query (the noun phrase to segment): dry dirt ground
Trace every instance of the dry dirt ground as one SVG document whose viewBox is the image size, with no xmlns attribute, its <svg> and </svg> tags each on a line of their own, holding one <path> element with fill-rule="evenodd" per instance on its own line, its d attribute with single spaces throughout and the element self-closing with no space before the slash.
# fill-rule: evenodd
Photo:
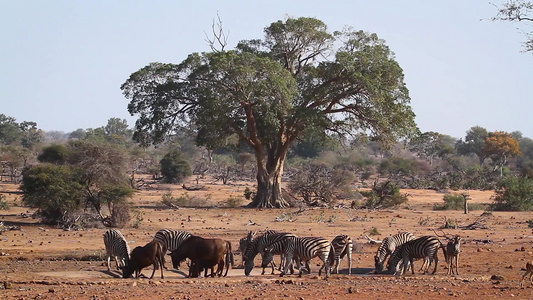
<svg viewBox="0 0 533 300">
<path fill-rule="evenodd" d="M 31 218 L 32 210 L 22 205 L 15 185 L 0 184 L 0 192 L 6 195 L 12 209 L 0 212 L 0 220 L 7 226 L 20 226 L 20 230 L 9 230 L 0 234 L 0 299 L 251 299 L 255 298 L 336 299 L 422 299 L 434 298 L 487 299 L 533 299 L 533 287 L 527 282 L 523 290 L 518 287 L 526 262 L 533 259 L 533 233 L 526 221 L 533 218 L 533 213 L 513 212 L 494 212 L 484 220 L 488 229 L 469 230 L 457 229 L 445 230 L 449 234 L 460 234 L 464 239 L 459 266 L 460 276 L 447 275 L 441 251 L 436 275 L 417 274 L 404 276 L 379 275 L 373 274 L 373 256 L 378 246 L 369 244 L 364 237 L 375 227 L 381 233 L 371 237 L 380 239 L 400 231 L 411 231 L 418 236 L 432 234 L 431 229 L 441 227 L 445 216 L 454 220 L 460 225 L 469 225 L 479 218 L 483 211 L 473 211 L 466 215 L 459 211 L 435 211 L 431 208 L 442 201 L 442 195 L 434 191 L 405 190 L 409 195 L 409 204 L 402 209 L 373 211 L 349 209 L 267 209 L 221 208 L 229 197 L 241 196 L 245 187 L 253 184 L 225 185 L 204 181 L 207 190 L 186 193 L 200 202 L 210 204 L 211 208 L 190 208 L 170 209 L 160 206 L 161 196 L 169 189 L 176 197 L 186 192 L 178 185 L 156 185 L 135 195 L 133 202 L 144 213 L 142 222 L 138 228 L 121 228 L 132 248 L 148 243 L 160 228 L 182 229 L 204 237 L 217 237 L 231 241 L 236 260 L 235 267 L 226 278 L 184 278 L 185 266 L 180 271 L 166 270 L 162 280 L 157 271 L 154 279 L 122 279 L 114 267 L 109 273 L 103 259 L 105 254 L 102 236 L 106 228 L 77 231 L 64 231 L 53 226 L 44 225 Z M 249 277 L 244 276 L 238 242 L 249 230 L 262 231 L 269 229 L 292 232 L 301 236 L 321 236 L 331 239 L 339 234 L 347 234 L 357 242 L 353 256 L 352 275 L 348 275 L 346 259 L 341 263 L 341 275 L 333 275 L 327 280 L 317 275 L 321 260 L 315 259 L 311 263 L 312 273 L 299 278 L 294 274 L 281 278 L 277 275 L 261 275 L 257 266 Z M 491 203 L 492 191 L 470 191 L 473 203 Z M 149 277 L 152 271 L 150 267 L 142 272 Z M 256 265 L 261 263 L 258 255 Z M 495 280 L 493 275 L 502 276 Z M 414 265 L 420 267 L 420 261 Z"/>
</svg>

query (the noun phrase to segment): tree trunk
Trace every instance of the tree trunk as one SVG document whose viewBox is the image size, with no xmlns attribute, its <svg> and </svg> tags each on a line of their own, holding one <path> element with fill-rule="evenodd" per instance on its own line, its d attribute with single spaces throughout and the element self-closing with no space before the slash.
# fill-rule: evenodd
<svg viewBox="0 0 533 300">
<path fill-rule="evenodd" d="M 283 170 L 283 164 L 281 161 L 275 168 L 272 172 L 268 172 L 265 168 L 259 168 L 257 175 L 257 183 L 258 183 L 256 196 L 254 200 L 251 204 L 252 207 L 261 208 L 284 208 L 289 207 L 289 203 L 283 198 L 281 191 L 281 178 Z"/>
</svg>

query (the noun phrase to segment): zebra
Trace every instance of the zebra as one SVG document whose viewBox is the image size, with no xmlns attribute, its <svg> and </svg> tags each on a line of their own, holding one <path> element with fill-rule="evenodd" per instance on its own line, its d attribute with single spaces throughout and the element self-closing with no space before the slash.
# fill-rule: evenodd
<svg viewBox="0 0 533 300">
<path fill-rule="evenodd" d="M 403 268 L 401 272 L 402 275 L 406 273 L 411 266 L 412 274 L 415 274 L 413 260 L 419 258 L 425 259 L 422 268 L 426 274 L 433 260 L 435 261 L 435 266 L 432 274 L 435 274 L 438 264 L 438 250 L 443 247 L 438 238 L 434 236 L 424 236 L 414 240 L 408 241 L 394 251 L 388 262 L 388 270 L 390 274 L 396 274 L 398 270 L 398 266 L 403 262 Z"/>
<path fill-rule="evenodd" d="M 163 246 L 162 252 L 163 258 L 163 265 L 162 263 L 163 268 L 168 269 L 164 264 L 165 260 L 164 258 L 167 251 L 172 252 L 176 250 L 185 240 L 186 240 L 193 235 L 186 231 L 177 230 L 169 229 L 161 229 L 154 235 L 153 241 L 160 242 Z"/>
<path fill-rule="evenodd" d="M 128 244 L 124 236 L 119 230 L 115 229 L 111 229 L 106 231 L 103 235 L 104 242 L 106 251 L 108 272 L 110 271 L 110 261 L 112 256 L 116 262 L 117 270 L 119 270 L 129 265 L 130 254 L 130 249 Z M 118 263 L 120 259 L 120 264 Z"/>
<path fill-rule="evenodd" d="M 325 271 L 327 279 L 330 275 L 330 267 L 329 256 L 334 255 L 334 250 L 329 241 L 323 238 L 313 237 L 300 237 L 292 236 L 278 241 L 265 248 L 265 255 L 263 260 L 263 264 L 268 264 L 273 258 L 274 253 L 283 250 L 285 258 L 284 265 L 284 269 L 280 275 L 281 277 L 287 273 L 289 266 L 293 259 L 298 260 L 299 272 L 298 277 L 302 276 L 303 262 L 308 269 L 310 271 L 308 262 L 314 257 L 318 257 L 322 260 L 323 264 L 319 270 L 319 277 L 323 269 Z"/>
<path fill-rule="evenodd" d="M 330 259 L 330 263 L 332 268 L 334 262 L 335 264 L 334 273 L 339 274 L 339 266 L 342 259 L 347 255 L 348 257 L 348 262 L 349 266 L 348 270 L 348 274 L 351 274 L 352 262 L 352 258 L 353 244 L 352 240 L 349 236 L 345 235 L 338 235 L 332 240 L 331 245 L 334 251 L 334 255 Z"/>
<path fill-rule="evenodd" d="M 395 249 L 407 242 L 415 239 L 415 236 L 410 232 L 402 232 L 385 238 L 379 247 L 376 254 L 374 258 L 375 262 L 375 273 L 382 273 L 383 269 L 386 260 L 395 250 Z"/>
<path fill-rule="evenodd" d="M 253 240 L 253 235 L 249 234 L 246 241 L 247 245 L 246 251 L 244 253 L 243 258 L 245 267 L 244 269 L 246 277 L 249 275 L 254 266 L 254 260 L 259 252 L 263 258 L 264 256 L 264 249 L 269 245 L 276 242 L 281 239 L 291 236 L 296 236 L 290 233 L 283 233 L 273 230 L 267 230 L 264 234 L 254 239 Z M 275 267 L 272 262 L 272 274 L 274 274 Z M 262 275 L 265 273 L 266 265 L 262 270 Z"/>
<path fill-rule="evenodd" d="M 460 245 L 462 238 L 457 235 L 450 240 L 448 242 L 446 246 L 445 257 L 448 266 L 448 270 L 447 274 L 450 275 L 454 275 L 453 265 L 455 260 L 455 274 L 459 276 L 458 269 L 458 263 L 460 251 Z"/>
</svg>

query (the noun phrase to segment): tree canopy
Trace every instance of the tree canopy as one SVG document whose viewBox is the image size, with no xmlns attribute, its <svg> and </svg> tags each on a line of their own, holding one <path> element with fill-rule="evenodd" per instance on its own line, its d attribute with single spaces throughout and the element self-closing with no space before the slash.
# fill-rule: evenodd
<svg viewBox="0 0 533 300">
<path fill-rule="evenodd" d="M 280 193 L 281 175 L 289 146 L 308 129 L 314 127 L 326 132 L 342 134 L 366 133 L 384 143 L 411 136 L 417 130 L 402 70 L 385 42 L 373 34 L 349 28 L 331 33 L 322 21 L 312 18 L 289 19 L 275 22 L 266 28 L 264 39 L 242 41 L 234 50 L 193 53 L 180 64 L 152 63 L 136 72 L 120 87 L 130 102 L 128 106 L 129 113 L 139 115 L 135 128 L 134 138 L 141 143 L 159 143 L 182 126 L 193 124 L 197 129 L 197 144 L 213 149 L 221 145 L 230 136 L 235 134 L 255 151 L 257 166 L 258 192 L 253 205 L 257 207 L 282 207 L 287 206 Z"/>
</svg>

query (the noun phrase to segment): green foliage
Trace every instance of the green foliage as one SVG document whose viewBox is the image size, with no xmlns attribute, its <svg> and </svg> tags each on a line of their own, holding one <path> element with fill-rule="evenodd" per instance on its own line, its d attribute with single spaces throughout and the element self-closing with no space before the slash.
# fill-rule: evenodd
<svg viewBox="0 0 533 300">
<path fill-rule="evenodd" d="M 391 157 L 391 158 L 383 160 L 380 164 L 378 168 L 378 172 L 383 176 L 388 176 L 391 178 L 399 178 L 415 174 L 418 168 L 416 161 L 400 157 Z"/>
<path fill-rule="evenodd" d="M 265 29 L 265 38 L 241 42 L 235 50 L 194 53 L 179 64 L 153 63 L 132 74 L 120 88 L 130 101 L 128 108 L 130 113 L 139 115 L 133 139 L 145 144 L 162 142 L 181 127 L 193 125 L 197 130 L 197 144 L 212 150 L 224 145 L 229 137 L 237 136 L 255 151 L 258 159 L 258 172 L 266 176 L 258 176 L 258 192 L 253 204 L 258 207 L 281 207 L 285 205 L 279 187 L 271 188 L 267 182 L 283 170 L 283 162 L 292 143 L 303 138 L 307 131 L 345 133 L 370 132 L 375 140 L 388 144 L 398 138 L 411 136 L 416 129 L 408 91 L 405 85 L 403 71 L 388 46 L 374 34 L 348 29 L 330 34 L 322 21 L 312 18 L 291 18 L 271 24 Z M 279 172 L 267 171 L 267 166 Z"/>
<path fill-rule="evenodd" d="M 68 159 L 69 150 L 63 145 L 59 144 L 55 144 L 44 148 L 38 156 L 37 158 L 40 162 L 45 163 L 60 164 L 64 164 Z"/>
<path fill-rule="evenodd" d="M 0 195 L 0 210 L 8 210 L 10 209 L 10 205 L 9 204 L 6 200 L 6 196 L 4 195 Z"/>
<path fill-rule="evenodd" d="M 72 212 L 76 210 L 80 207 L 84 200 L 83 185 L 79 178 L 80 170 L 70 166 L 62 166 L 47 164 L 43 164 L 32 167 L 24 172 L 21 188 L 24 194 L 23 201 L 27 205 L 38 208 L 39 212 L 42 216 L 44 222 L 53 223 L 64 215 Z"/>
<path fill-rule="evenodd" d="M 462 210 L 464 209 L 464 205 L 465 199 L 463 195 L 455 193 L 448 193 L 443 196 L 443 199 L 444 203 L 435 205 L 434 209 L 437 210 Z"/>
<path fill-rule="evenodd" d="M 411 150 L 419 156 L 424 158 L 431 164 L 432 164 L 434 157 L 443 157 L 452 153 L 453 153 L 453 140 L 451 137 L 435 132 L 426 132 L 419 135 L 415 138 L 410 141 L 409 145 Z"/>
<path fill-rule="evenodd" d="M 181 182 L 187 177 L 192 175 L 191 168 L 188 161 L 184 155 L 180 151 L 174 150 L 166 154 L 160 162 L 161 169 L 161 173 L 165 181 L 171 183 Z"/>
<path fill-rule="evenodd" d="M 373 236 L 377 235 L 381 235 L 381 234 L 378 229 L 377 227 L 371 227 L 373 228 L 368 231 L 368 235 Z"/>
<path fill-rule="evenodd" d="M 140 210 L 136 208 L 131 210 L 134 216 L 134 221 L 132 225 L 133 228 L 139 228 L 142 223 L 144 219 L 144 213 Z"/>
<path fill-rule="evenodd" d="M 408 200 L 406 194 L 401 194 L 398 186 L 394 183 L 390 181 L 387 181 L 379 184 L 375 184 L 371 191 L 360 191 L 361 194 L 367 198 L 365 206 L 369 208 L 386 208 L 395 207 L 407 202 Z"/>
<path fill-rule="evenodd" d="M 516 211 L 529 211 L 533 210 L 533 179 L 525 177 L 508 177 L 503 179 L 499 182 L 495 192 L 495 203 L 493 207 L 495 210 Z"/>
<path fill-rule="evenodd" d="M 484 149 L 485 141 L 488 136 L 488 132 L 485 128 L 478 126 L 474 126 L 468 130 L 464 141 L 461 139 L 456 142 L 456 149 L 459 154 L 464 155 L 474 154 L 478 156 L 480 167 L 484 161 L 487 157 L 483 150 Z"/>
</svg>

